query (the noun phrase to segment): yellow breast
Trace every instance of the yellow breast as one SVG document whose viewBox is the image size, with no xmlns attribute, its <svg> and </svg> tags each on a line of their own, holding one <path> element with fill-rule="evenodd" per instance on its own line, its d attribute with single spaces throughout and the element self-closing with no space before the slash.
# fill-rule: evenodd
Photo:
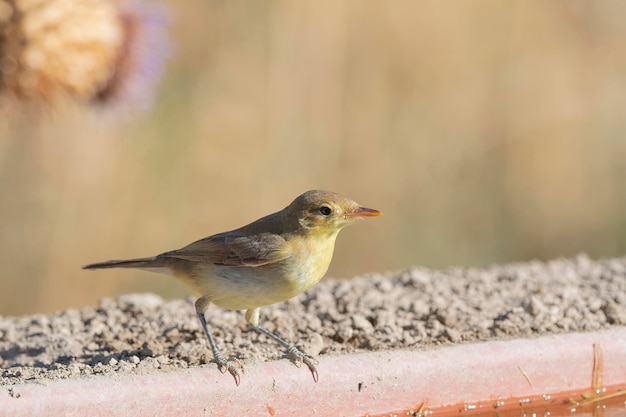
<svg viewBox="0 0 626 417">
<path fill-rule="evenodd" d="M 285 282 L 296 295 L 306 290 L 317 283 L 325 274 L 331 262 L 337 233 L 330 236 L 310 237 L 303 239 L 297 239 L 290 243 L 293 253 L 293 257 L 290 262 L 292 272 L 286 278 Z"/>
</svg>

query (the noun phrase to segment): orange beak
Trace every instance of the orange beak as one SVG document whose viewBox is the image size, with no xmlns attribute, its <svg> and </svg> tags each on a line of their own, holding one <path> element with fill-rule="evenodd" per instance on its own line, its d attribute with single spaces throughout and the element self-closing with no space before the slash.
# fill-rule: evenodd
<svg viewBox="0 0 626 417">
<path fill-rule="evenodd" d="M 382 212 L 379 211 L 374 209 L 362 207 L 358 207 L 357 209 L 349 213 L 346 213 L 346 217 L 348 218 L 363 217 L 370 217 L 381 216 Z"/>
</svg>

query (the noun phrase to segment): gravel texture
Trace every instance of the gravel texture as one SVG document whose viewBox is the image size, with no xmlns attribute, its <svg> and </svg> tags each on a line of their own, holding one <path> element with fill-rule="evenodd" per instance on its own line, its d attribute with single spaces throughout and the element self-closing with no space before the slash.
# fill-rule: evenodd
<svg viewBox="0 0 626 417">
<path fill-rule="evenodd" d="M 626 258 L 595 261 L 581 254 L 577 258 L 496 266 L 484 269 L 456 268 L 440 271 L 415 268 L 387 274 L 371 274 L 348 280 L 325 280 L 306 293 L 286 302 L 262 308 L 261 324 L 324 361 L 324 355 L 393 349 L 428 349 L 438 346 L 507 338 L 533 337 L 538 335 L 596 330 L 626 325 Z M 194 310 L 192 298 L 167 302 L 153 294 L 131 294 L 115 300 L 103 299 L 98 306 L 66 310 L 47 315 L 0 317 L 0 385 L 104 374 L 160 372 L 199 366 L 213 366 L 211 352 Z M 242 313 L 210 307 L 206 317 L 224 355 L 238 357 L 244 366 L 254 361 L 276 360 L 286 356 L 277 344 L 247 327 Z"/>
</svg>

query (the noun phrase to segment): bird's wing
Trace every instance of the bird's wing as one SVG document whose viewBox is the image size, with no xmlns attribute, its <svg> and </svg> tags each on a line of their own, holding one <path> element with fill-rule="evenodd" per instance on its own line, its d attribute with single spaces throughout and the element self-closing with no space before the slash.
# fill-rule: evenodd
<svg viewBox="0 0 626 417">
<path fill-rule="evenodd" d="M 160 257 L 176 258 L 196 262 L 228 266 L 260 266 L 277 262 L 286 258 L 290 255 L 286 250 L 286 240 L 278 234 L 268 233 L 262 233 L 250 236 L 238 236 L 231 233 L 223 233 L 202 239 L 180 249 L 162 254 Z"/>
</svg>

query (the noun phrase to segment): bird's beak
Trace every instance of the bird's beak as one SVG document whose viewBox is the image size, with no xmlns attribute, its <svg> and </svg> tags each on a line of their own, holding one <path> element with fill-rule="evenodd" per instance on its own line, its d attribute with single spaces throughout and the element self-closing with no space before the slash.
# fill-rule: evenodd
<svg viewBox="0 0 626 417">
<path fill-rule="evenodd" d="M 374 209 L 362 207 L 358 207 L 357 209 L 351 212 L 347 213 L 346 212 L 346 217 L 349 218 L 366 217 L 370 217 L 381 216 L 382 212 L 379 211 Z"/>
</svg>

